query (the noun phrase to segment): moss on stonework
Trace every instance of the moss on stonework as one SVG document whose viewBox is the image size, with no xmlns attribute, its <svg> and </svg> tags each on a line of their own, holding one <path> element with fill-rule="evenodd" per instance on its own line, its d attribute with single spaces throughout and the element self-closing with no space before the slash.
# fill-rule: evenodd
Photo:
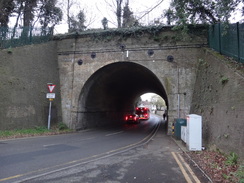
<svg viewBox="0 0 244 183">
<path fill-rule="evenodd" d="M 165 77 L 165 80 L 164 78 L 165 85 L 164 86 L 167 92 L 169 93 L 173 92 L 172 91 L 171 85 L 172 87 L 171 83 L 173 82 L 171 82 L 169 77 Z"/>
</svg>

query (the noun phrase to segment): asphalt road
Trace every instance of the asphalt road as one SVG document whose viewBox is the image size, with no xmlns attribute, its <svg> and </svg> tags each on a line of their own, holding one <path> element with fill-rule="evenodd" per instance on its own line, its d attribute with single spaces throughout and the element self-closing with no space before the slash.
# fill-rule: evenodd
<svg viewBox="0 0 244 183">
<path fill-rule="evenodd" d="M 51 136 L 29 138 L 0 141 L 0 182 L 79 182 L 84 183 L 111 182 L 115 183 L 126 182 L 141 182 L 156 182 L 187 182 L 185 176 L 175 158 L 181 151 L 178 146 L 174 143 L 170 137 L 166 135 L 166 131 L 162 128 L 163 124 L 161 117 L 152 115 L 150 120 L 142 121 L 140 125 L 132 124 L 126 124 L 122 127 L 97 129 L 88 130 L 70 134 Z M 159 123 L 161 128 L 156 128 Z M 155 129 L 157 131 L 154 135 Z"/>
</svg>

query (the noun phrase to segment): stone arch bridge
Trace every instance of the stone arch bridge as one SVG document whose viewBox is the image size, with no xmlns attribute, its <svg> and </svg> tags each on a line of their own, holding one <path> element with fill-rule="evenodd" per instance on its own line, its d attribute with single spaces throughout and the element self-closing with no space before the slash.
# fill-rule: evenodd
<svg viewBox="0 0 244 183">
<path fill-rule="evenodd" d="M 133 110 L 135 103 L 142 94 L 149 92 L 155 93 L 159 95 L 165 100 L 168 111 L 168 121 L 171 122 L 176 118 L 181 118 L 190 112 L 191 101 L 195 84 L 198 62 L 201 58 L 203 51 L 202 47 L 206 46 L 207 40 L 202 27 L 195 28 L 186 36 L 181 36 L 181 33 L 171 30 L 171 27 L 163 27 L 155 31 L 143 30 L 136 30 L 124 32 L 114 31 L 103 31 L 95 33 L 89 33 L 89 32 L 70 35 L 57 36 L 58 61 L 60 80 L 61 97 L 62 117 L 64 122 L 70 127 L 74 129 L 83 129 L 97 126 L 121 123 L 124 114 L 129 111 Z"/>
</svg>

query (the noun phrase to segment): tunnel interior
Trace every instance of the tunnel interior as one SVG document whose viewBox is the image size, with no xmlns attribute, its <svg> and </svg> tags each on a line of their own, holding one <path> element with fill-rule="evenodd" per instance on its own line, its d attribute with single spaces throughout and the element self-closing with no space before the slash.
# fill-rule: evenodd
<svg viewBox="0 0 244 183">
<path fill-rule="evenodd" d="M 100 126 L 112 124 L 118 124 L 122 122 L 124 114 L 134 111 L 136 102 L 141 95 L 149 92 L 154 93 L 160 96 L 165 100 L 166 106 L 168 106 L 168 101 L 166 93 L 164 88 L 162 84 L 155 74 L 147 68 L 139 64 L 130 62 L 117 62 L 105 66 L 101 68 L 92 75 L 87 81 L 83 87 L 79 99 L 79 109 L 77 123 L 77 129 L 83 129 Z"/>
</svg>

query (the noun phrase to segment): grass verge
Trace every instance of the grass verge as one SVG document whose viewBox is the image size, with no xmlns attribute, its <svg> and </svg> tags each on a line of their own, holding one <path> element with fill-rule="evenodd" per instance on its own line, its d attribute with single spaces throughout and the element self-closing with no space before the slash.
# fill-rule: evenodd
<svg viewBox="0 0 244 183">
<path fill-rule="evenodd" d="M 70 129 L 63 123 L 59 123 L 58 125 L 53 127 L 49 130 L 48 131 L 47 127 L 40 126 L 34 127 L 36 128 L 24 129 L 8 130 L 0 131 L 0 139 L 4 139 L 19 138 L 28 137 L 37 136 L 48 135 L 52 135 L 68 133 L 69 133 L 74 131 Z"/>
</svg>

